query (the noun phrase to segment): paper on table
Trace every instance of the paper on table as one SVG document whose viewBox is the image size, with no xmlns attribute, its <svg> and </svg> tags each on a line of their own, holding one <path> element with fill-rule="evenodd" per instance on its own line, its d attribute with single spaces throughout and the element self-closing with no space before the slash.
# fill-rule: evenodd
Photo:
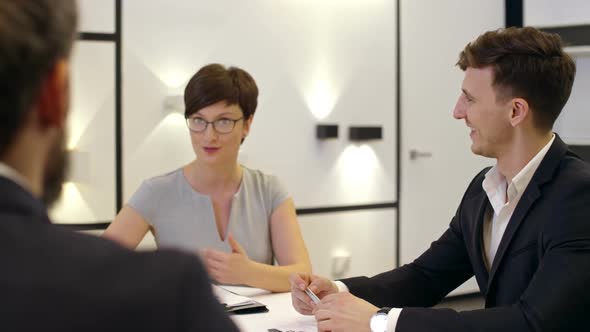
<svg viewBox="0 0 590 332">
<path fill-rule="evenodd" d="M 317 324 L 313 316 L 302 316 L 297 319 L 288 323 L 277 326 L 273 329 L 280 331 L 285 331 L 306 332 L 317 332 Z"/>
<path fill-rule="evenodd" d="M 240 313 L 248 313 L 263 312 L 268 311 L 265 305 L 258 302 L 250 298 L 236 294 L 222 287 L 216 285 L 212 285 L 214 294 L 220 302 L 224 305 L 227 312 Z"/>
<path fill-rule="evenodd" d="M 216 285 L 212 285 L 214 294 L 218 299 L 221 303 L 227 306 L 236 306 L 253 302 L 253 300 L 247 297 L 236 294 L 227 290 L 222 287 Z"/>
</svg>

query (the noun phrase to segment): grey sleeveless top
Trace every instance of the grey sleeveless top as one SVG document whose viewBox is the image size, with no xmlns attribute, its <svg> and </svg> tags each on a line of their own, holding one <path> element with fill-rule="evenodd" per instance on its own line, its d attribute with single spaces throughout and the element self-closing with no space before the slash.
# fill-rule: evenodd
<svg viewBox="0 0 590 332">
<path fill-rule="evenodd" d="M 155 237 L 158 247 L 170 247 L 195 252 L 199 249 L 209 248 L 227 252 L 232 252 L 227 240 L 227 233 L 224 237 L 226 241 L 221 241 L 218 233 L 211 198 L 194 190 L 184 176 L 182 168 L 172 172 L 146 180 L 129 200 L 128 205 L 138 212 L 155 230 Z M 250 259 L 266 264 L 273 264 L 273 257 L 269 222 L 272 212 L 290 196 L 276 177 L 242 166 L 243 172 L 242 182 L 232 201 L 229 222 L 226 232 L 230 232 L 246 251 Z"/>
</svg>

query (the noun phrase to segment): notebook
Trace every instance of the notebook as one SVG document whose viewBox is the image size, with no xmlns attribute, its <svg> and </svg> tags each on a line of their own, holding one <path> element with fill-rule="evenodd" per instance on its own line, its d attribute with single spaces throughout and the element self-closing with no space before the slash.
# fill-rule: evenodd
<svg viewBox="0 0 590 332">
<path fill-rule="evenodd" d="M 236 314 L 258 313 L 263 312 L 268 312 L 268 308 L 263 304 L 257 301 L 245 296 L 239 295 L 221 286 L 216 285 L 212 285 L 214 294 L 218 298 L 219 302 L 223 304 L 226 312 Z"/>
</svg>

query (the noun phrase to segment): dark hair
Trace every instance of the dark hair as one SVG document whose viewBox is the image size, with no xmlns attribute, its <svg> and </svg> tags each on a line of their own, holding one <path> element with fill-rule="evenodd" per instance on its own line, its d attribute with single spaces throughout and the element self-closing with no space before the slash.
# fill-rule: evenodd
<svg viewBox="0 0 590 332">
<path fill-rule="evenodd" d="M 535 126 L 542 129 L 551 129 L 554 123 L 568 99 L 570 95 L 575 76 L 576 66 L 572 58 L 563 51 L 563 44 L 561 38 L 556 34 L 543 32 L 531 27 L 518 28 L 512 27 L 493 31 L 488 31 L 466 46 L 460 54 L 457 64 L 464 71 L 467 67 L 480 68 L 491 66 L 493 71 L 494 77 L 493 85 L 496 89 L 499 98 L 520 97 L 525 99 L 531 107 Z"/>
<path fill-rule="evenodd" d="M 15 137 L 39 92 L 40 86 L 46 74 L 58 60 L 69 56 L 76 33 L 77 19 L 77 9 L 75 0 L 0 0 L 0 156 L 2 156 Z"/>
<path fill-rule="evenodd" d="M 242 69 L 235 67 L 226 68 L 220 64 L 210 64 L 203 67 L 196 72 L 189 81 L 185 89 L 184 95 L 185 109 L 185 117 L 187 118 L 201 109 L 221 101 L 225 101 L 229 105 L 239 105 L 243 113 L 245 121 L 254 115 L 257 106 L 258 88 L 252 76 Z"/>
</svg>

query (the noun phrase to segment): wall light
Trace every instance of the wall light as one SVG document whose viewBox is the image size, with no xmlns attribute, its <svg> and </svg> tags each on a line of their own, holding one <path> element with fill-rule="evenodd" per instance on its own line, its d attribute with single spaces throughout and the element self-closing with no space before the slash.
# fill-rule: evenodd
<svg viewBox="0 0 590 332">
<path fill-rule="evenodd" d="M 180 113 L 184 114 L 184 97 L 181 95 L 173 95 L 165 97 L 163 105 L 164 105 L 164 112 L 167 113 Z"/>
<path fill-rule="evenodd" d="M 75 150 L 69 150 L 70 165 L 71 165 L 69 173 L 66 181 L 73 183 L 89 183 L 90 179 L 90 162 L 89 153 L 85 151 Z"/>
<path fill-rule="evenodd" d="M 338 138 L 338 125 L 336 124 L 320 124 L 316 125 L 316 138 L 322 140 L 327 139 Z"/>
<path fill-rule="evenodd" d="M 354 141 L 377 140 L 382 139 L 382 126 L 350 126 L 349 129 L 349 140 Z"/>
</svg>

